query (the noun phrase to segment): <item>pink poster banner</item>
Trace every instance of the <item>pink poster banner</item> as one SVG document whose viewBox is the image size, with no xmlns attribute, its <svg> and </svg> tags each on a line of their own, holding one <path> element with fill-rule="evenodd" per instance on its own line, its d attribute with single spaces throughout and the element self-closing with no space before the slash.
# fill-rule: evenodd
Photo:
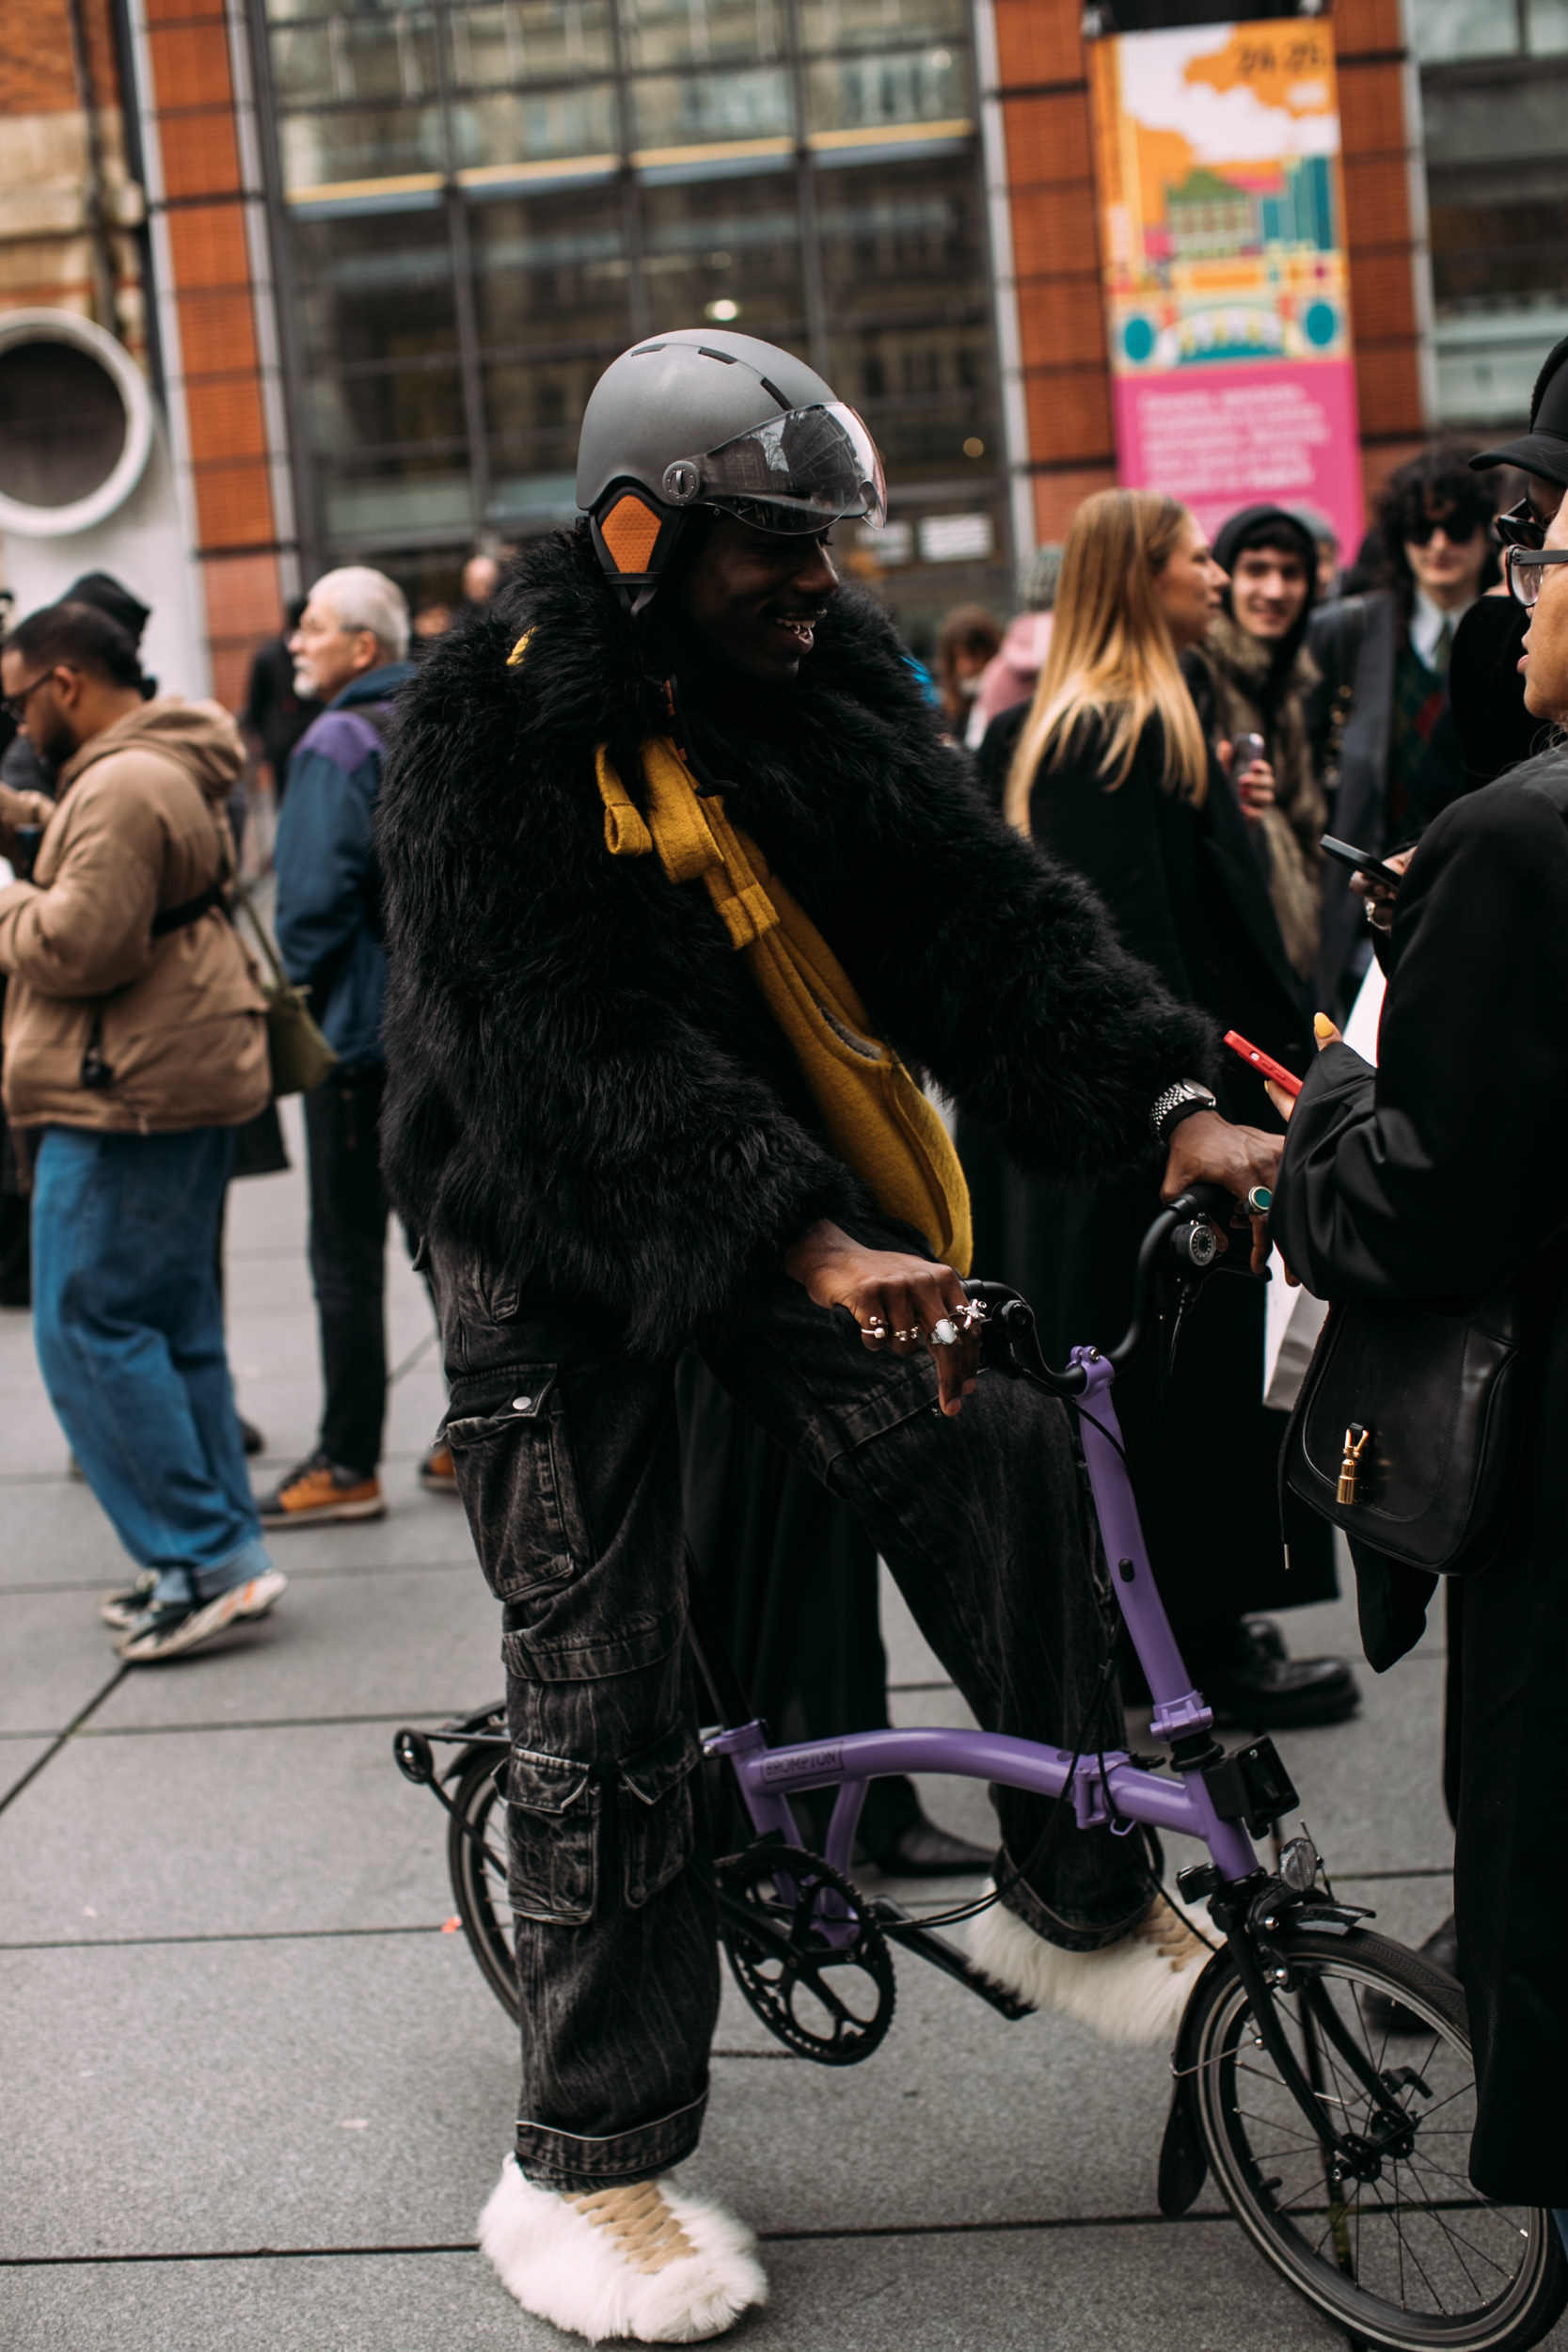
<svg viewBox="0 0 1568 2352">
<path fill-rule="evenodd" d="M 1113 379 L 1119 476 L 1128 484 L 1167 491 L 1190 506 L 1204 532 L 1212 536 L 1228 515 L 1252 502 L 1310 507 L 1332 521 L 1348 556 L 1355 551 L 1364 526 L 1354 364 L 1348 360 L 1277 361 Z"/>
<path fill-rule="evenodd" d="M 1240 507 L 1261 501 L 1314 509 L 1331 522 L 1347 555 L 1355 549 L 1364 525 L 1332 24 L 1323 17 L 1184 25 L 1096 39 L 1088 52 L 1104 307 L 1120 481 L 1181 498 L 1210 532 Z"/>
</svg>

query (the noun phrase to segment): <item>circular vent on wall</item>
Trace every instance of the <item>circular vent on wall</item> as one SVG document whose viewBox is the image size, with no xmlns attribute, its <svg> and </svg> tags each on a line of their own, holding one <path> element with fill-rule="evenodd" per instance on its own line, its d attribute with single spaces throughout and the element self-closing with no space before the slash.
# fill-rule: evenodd
<svg viewBox="0 0 1568 2352">
<path fill-rule="evenodd" d="M 123 348 L 98 326 L 71 312 L 44 310 L 0 312 L 0 531 L 34 537 L 64 536 L 91 528 L 115 512 L 131 494 L 144 471 L 151 443 L 153 414 L 146 382 Z"/>
</svg>

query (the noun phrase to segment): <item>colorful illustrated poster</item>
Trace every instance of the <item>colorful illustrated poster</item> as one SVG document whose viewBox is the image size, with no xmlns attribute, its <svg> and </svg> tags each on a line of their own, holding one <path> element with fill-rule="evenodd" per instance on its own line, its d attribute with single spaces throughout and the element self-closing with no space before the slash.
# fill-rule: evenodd
<svg viewBox="0 0 1568 2352">
<path fill-rule="evenodd" d="M 1105 296 L 1120 480 L 1180 496 L 1209 532 L 1239 506 L 1258 501 L 1310 505 L 1332 519 L 1348 552 L 1362 536 L 1363 504 L 1342 229 L 1338 119 L 1332 33 L 1327 20 L 1293 19 L 1126 34 L 1089 43 Z"/>
</svg>

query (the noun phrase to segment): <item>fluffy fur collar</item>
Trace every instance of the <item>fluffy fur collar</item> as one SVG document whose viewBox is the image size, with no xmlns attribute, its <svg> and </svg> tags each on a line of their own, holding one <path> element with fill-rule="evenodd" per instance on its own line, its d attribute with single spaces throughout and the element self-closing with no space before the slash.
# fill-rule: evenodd
<svg viewBox="0 0 1568 2352">
<path fill-rule="evenodd" d="M 848 1171 L 824 1148 L 795 1064 L 701 886 L 671 887 L 652 859 L 610 859 L 592 763 L 605 740 L 637 799 L 636 745 L 669 723 L 661 685 L 603 582 L 582 532 L 537 543 L 490 606 L 436 643 L 404 697 L 379 808 L 390 961 L 385 1161 L 395 1199 L 414 1227 L 619 1318 L 635 1344 L 669 1346 L 755 1295 L 791 1239 L 820 1216 L 853 1216 L 865 1203 Z M 1093 895 L 1004 827 L 972 791 L 963 757 L 947 747 L 886 617 L 870 599 L 847 591 L 834 600 L 794 689 L 770 696 L 689 667 L 679 685 L 690 739 L 731 809 L 824 931 L 888 1039 L 1040 1170 L 1072 1181 L 1125 1166 L 1148 1152 L 1147 1110 L 1163 1085 L 1206 1062 L 1207 1031 L 1119 948 Z M 526 658 L 509 669 L 506 655 L 527 629 Z"/>
</svg>

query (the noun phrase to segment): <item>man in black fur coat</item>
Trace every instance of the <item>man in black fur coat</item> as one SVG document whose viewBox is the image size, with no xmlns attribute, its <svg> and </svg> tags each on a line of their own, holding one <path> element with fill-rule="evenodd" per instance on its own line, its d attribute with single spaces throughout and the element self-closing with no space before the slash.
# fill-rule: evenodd
<svg viewBox="0 0 1568 2352">
<path fill-rule="evenodd" d="M 766 2289 L 741 2225 L 659 2178 L 697 2142 L 718 1992 L 712 1880 L 701 1861 L 682 1659 L 686 1581 L 673 1375 L 681 1350 L 695 1346 L 749 1415 L 857 1509 L 981 1724 L 1054 1743 L 1085 1729 L 1114 1616 L 1061 1406 L 1013 1381 L 980 1385 L 959 1279 L 830 1145 L 823 1108 L 709 887 L 669 880 L 663 855 L 624 853 L 659 819 L 650 758 L 690 781 L 832 947 L 884 1039 L 1046 1177 L 1091 1182 L 1170 1150 L 1167 1194 L 1202 1176 L 1242 1193 L 1271 1177 L 1278 1142 L 1220 1122 L 1199 1083 L 1214 1041 L 1117 942 L 1098 901 L 980 803 L 879 608 L 838 588 L 825 541 L 836 516 L 879 512 L 880 481 L 862 426 L 801 362 L 746 337 L 688 332 L 639 346 L 608 371 L 584 419 L 577 531 L 535 543 L 495 599 L 434 645 L 407 696 L 380 804 L 390 958 L 385 1166 L 399 1208 L 424 1239 L 440 1304 L 453 1404 L 448 1432 L 483 1568 L 504 1607 L 512 1899 L 524 2023 L 524 2096 L 515 2149 L 481 2223 L 485 2251 L 525 2306 L 579 2332 L 667 2341 L 717 2333 Z M 1205 1952 L 1152 1887 L 1137 1840 L 1047 1829 L 1056 1806 L 999 1791 L 1006 1908 L 986 1914 L 975 1954 L 990 1975 L 1122 2039 L 1156 2039 L 1175 2023 Z"/>
</svg>

